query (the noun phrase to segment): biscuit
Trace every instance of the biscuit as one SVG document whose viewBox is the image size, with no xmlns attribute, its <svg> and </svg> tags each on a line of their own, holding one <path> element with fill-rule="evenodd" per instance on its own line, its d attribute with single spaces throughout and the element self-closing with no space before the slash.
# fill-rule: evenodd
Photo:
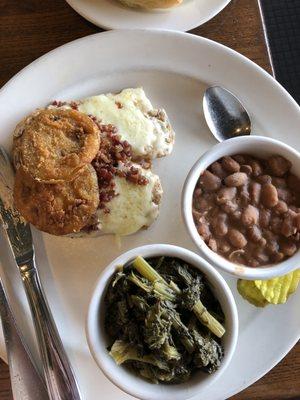
<svg viewBox="0 0 300 400">
<path fill-rule="evenodd" d="M 39 229 L 54 235 L 64 235 L 80 231 L 84 226 L 88 224 L 91 218 L 96 212 L 99 202 L 99 192 L 97 174 L 92 166 L 89 164 L 81 169 L 74 180 L 61 183 L 50 184 L 43 183 L 33 179 L 30 174 L 21 167 L 17 170 L 15 179 L 14 192 L 14 196 L 15 206 L 25 219 Z"/>
<path fill-rule="evenodd" d="M 29 116 L 17 126 L 14 133 L 13 152 L 14 163 L 17 170 L 21 166 L 35 179 L 46 183 L 60 182 L 67 180 L 72 180 L 80 169 L 86 164 L 91 162 L 99 150 L 100 138 L 99 128 L 88 116 L 75 110 L 65 110 L 49 109 L 47 110 L 39 110 Z"/>
<path fill-rule="evenodd" d="M 121 2 L 122 3 L 129 7 L 137 8 L 152 9 L 164 9 L 173 7 L 178 5 L 181 4 L 182 0 L 120 0 Z"/>
</svg>

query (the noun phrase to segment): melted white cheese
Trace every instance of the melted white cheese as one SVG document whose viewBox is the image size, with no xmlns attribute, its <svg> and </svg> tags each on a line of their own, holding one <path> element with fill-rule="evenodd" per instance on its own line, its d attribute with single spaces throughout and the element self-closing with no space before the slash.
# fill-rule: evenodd
<svg viewBox="0 0 300 400">
<path fill-rule="evenodd" d="M 100 209 L 98 209 L 97 213 L 99 220 L 99 227 L 102 233 L 113 233 L 119 235 L 127 235 L 135 233 L 141 228 L 150 226 L 157 217 L 159 212 L 159 205 L 154 202 L 154 197 L 160 198 L 162 191 L 158 175 L 153 174 L 150 170 L 143 170 L 143 174 L 150 182 L 145 186 L 133 184 L 124 178 L 116 177 L 115 182 L 116 185 L 115 190 L 118 195 L 111 200 L 107 205 L 111 212 L 106 214 Z"/>
<path fill-rule="evenodd" d="M 112 124 L 117 128 L 122 140 L 127 140 L 132 147 L 133 156 L 137 158 L 147 156 L 151 158 L 159 157 L 168 154 L 172 151 L 174 138 L 174 134 L 164 110 L 160 110 L 164 118 L 160 119 L 155 115 L 157 111 L 153 107 L 151 103 L 147 98 L 142 88 L 124 89 L 124 90 L 117 94 L 102 94 L 84 99 L 78 102 L 78 110 L 86 114 L 94 116 L 103 124 Z"/>
<path fill-rule="evenodd" d="M 162 157 L 172 152 L 174 141 L 174 133 L 164 110 L 155 110 L 142 88 L 128 88 L 117 94 L 102 94 L 87 98 L 76 102 L 79 111 L 97 118 L 101 124 L 110 124 L 115 126 L 122 140 L 127 140 L 132 148 L 133 159 Z M 88 233 L 82 232 L 71 236 L 95 236 L 105 234 L 127 235 L 135 233 L 141 228 L 150 226 L 159 214 L 159 205 L 162 192 L 159 177 L 148 170 L 143 170 L 139 164 L 132 164 L 137 168 L 141 169 L 143 175 L 148 178 L 148 184 L 144 186 L 131 183 L 124 178 L 115 177 L 115 190 L 118 195 L 106 204 L 111 213 L 105 213 L 100 209 L 96 210 L 98 222 L 94 231 Z M 69 104 L 65 104 L 60 108 L 71 109 Z"/>
</svg>

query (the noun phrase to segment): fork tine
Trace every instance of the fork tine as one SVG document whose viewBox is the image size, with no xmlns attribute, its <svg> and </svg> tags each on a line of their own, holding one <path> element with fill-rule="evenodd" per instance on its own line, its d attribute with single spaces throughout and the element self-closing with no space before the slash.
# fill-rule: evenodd
<svg viewBox="0 0 300 400">
<path fill-rule="evenodd" d="M 3 146 L 0 145 L 0 155 L 1 163 L 7 164 L 10 163 L 9 157 L 6 151 Z"/>
<path fill-rule="evenodd" d="M 14 208 L 13 197 L 14 171 L 8 155 L 4 148 L 0 145 L 0 212 L 3 223 L 4 230 L 8 236 L 9 242 L 13 249 L 17 263 L 31 258 L 33 253 L 32 237 L 30 227 L 21 217 L 18 211 Z"/>
<path fill-rule="evenodd" d="M 10 158 L 4 147 L 0 145 L 0 177 L 1 181 L 5 183 L 7 185 L 12 183 L 11 178 L 12 180 L 14 176 L 14 172 Z M 8 186 L 9 189 L 12 189 L 12 186 Z"/>
</svg>

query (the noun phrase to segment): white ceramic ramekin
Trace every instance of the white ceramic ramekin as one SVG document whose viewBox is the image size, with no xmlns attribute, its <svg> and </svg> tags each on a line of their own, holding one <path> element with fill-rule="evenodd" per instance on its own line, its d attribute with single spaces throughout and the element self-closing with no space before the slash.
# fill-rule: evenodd
<svg viewBox="0 0 300 400">
<path fill-rule="evenodd" d="M 239 154 L 248 154 L 263 158 L 273 155 L 280 155 L 289 160 L 292 164 L 292 171 L 296 176 L 300 177 L 300 153 L 291 147 L 281 142 L 268 137 L 254 136 L 244 136 L 227 140 L 214 146 L 199 158 L 190 171 L 185 182 L 182 194 L 182 213 L 188 232 L 202 255 L 214 266 L 237 277 L 252 280 L 261 279 L 265 280 L 286 274 L 298 268 L 300 264 L 300 251 L 297 251 L 293 256 L 282 262 L 262 267 L 255 268 L 233 263 L 214 252 L 208 247 L 198 233 L 193 220 L 192 211 L 192 199 L 194 189 L 201 173 L 214 162 L 224 156 Z"/>
<path fill-rule="evenodd" d="M 135 248 L 123 254 L 116 259 L 104 270 L 96 284 L 89 307 L 86 329 L 87 337 L 90 350 L 96 362 L 103 372 L 114 384 L 127 393 L 140 399 L 149 400 L 187 400 L 197 394 L 201 395 L 201 391 L 209 385 L 213 384 L 225 370 L 230 362 L 236 346 L 238 334 L 238 316 L 234 298 L 227 284 L 221 275 L 203 259 L 191 251 L 176 246 L 163 244 L 154 244 Z M 107 287 L 118 266 L 130 263 L 138 254 L 144 257 L 165 256 L 170 256 L 179 258 L 199 269 L 206 277 L 214 294 L 220 303 L 225 315 L 225 324 L 226 332 L 222 341 L 224 347 L 225 355 L 221 365 L 217 371 L 210 375 L 200 372 L 196 373 L 190 380 L 185 383 L 172 385 L 162 384 L 153 384 L 135 375 L 123 366 L 118 366 L 109 354 L 107 349 L 108 343 L 103 324 L 105 310 L 104 299 Z"/>
</svg>

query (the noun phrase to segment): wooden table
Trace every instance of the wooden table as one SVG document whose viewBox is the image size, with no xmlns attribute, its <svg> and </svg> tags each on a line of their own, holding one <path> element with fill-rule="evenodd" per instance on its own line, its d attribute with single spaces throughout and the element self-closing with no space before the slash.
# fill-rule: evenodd
<svg viewBox="0 0 300 400">
<path fill-rule="evenodd" d="M 99 29 L 83 19 L 78 15 L 62 0 L 0 0 L 0 87 L 22 68 L 35 59 L 49 51 L 67 42 L 99 31 Z M 270 72 L 271 70 L 263 35 L 261 21 L 256 0 L 234 0 L 224 11 L 211 21 L 202 26 L 191 31 L 195 34 L 207 37 L 222 43 L 240 52 Z M 262 379 L 243 392 L 235 396 L 230 400 L 263 400 L 300 399 L 300 345 L 299 343 L 281 363 Z M 0 361 L 0 400 L 12 400 L 8 368 L 4 363 Z"/>
</svg>

